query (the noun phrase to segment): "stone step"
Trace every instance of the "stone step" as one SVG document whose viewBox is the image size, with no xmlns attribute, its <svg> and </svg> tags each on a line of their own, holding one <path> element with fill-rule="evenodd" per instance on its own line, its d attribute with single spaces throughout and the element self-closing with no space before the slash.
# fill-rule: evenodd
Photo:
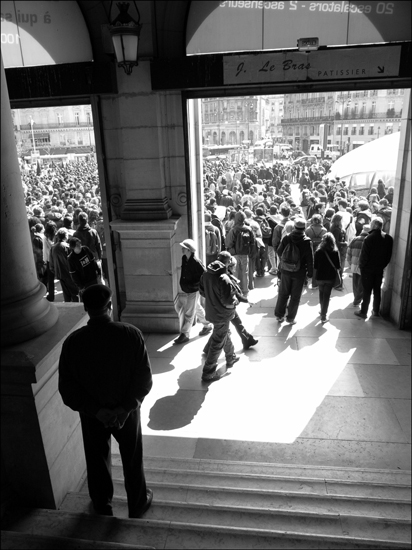
<svg viewBox="0 0 412 550">
<path fill-rule="evenodd" d="M 334 495 L 356 497 L 368 497 L 409 502 L 411 501 L 411 487 L 386 483 L 355 481 L 347 481 L 302 477 L 289 477 L 259 474 L 241 474 L 229 472 L 218 472 L 172 469 L 163 469 L 147 467 L 145 472 L 148 483 L 171 483 L 175 485 L 189 486 L 218 487 L 266 490 L 293 493 L 310 493 L 322 495 Z M 115 464 L 112 468 L 113 479 L 124 480 L 123 468 Z"/>
<path fill-rule="evenodd" d="M 50 536 L 46 536 L 8 531 L 1 531 L 1 546 L 2 550 L 56 550 L 57 548 L 60 550 L 111 550 L 154 549 L 154 547 L 148 546 L 100 541 Z"/>
<path fill-rule="evenodd" d="M 410 519 L 411 511 L 411 506 L 409 501 L 388 498 L 351 496 L 324 493 L 320 494 L 303 491 L 299 492 L 232 487 L 226 487 L 222 485 L 209 486 L 178 483 L 148 481 L 148 485 L 153 489 L 156 500 L 178 502 L 190 504 L 237 506 L 249 508 L 264 508 L 272 510 L 292 510 L 296 512 L 314 512 L 318 514 L 330 513 L 404 520 Z M 115 496 L 126 497 L 123 480 L 113 478 Z M 88 494 L 87 480 L 80 491 Z"/>
<path fill-rule="evenodd" d="M 102 541 L 136 545 L 152 546 L 158 548 L 222 549 L 226 548 L 247 549 L 258 548 L 264 550 L 283 548 L 289 548 L 311 550 L 343 550 L 405 548 L 409 548 L 411 544 L 397 541 L 379 540 L 369 540 L 364 537 L 318 535 L 304 534 L 297 532 L 290 532 L 283 530 L 249 529 L 200 524 L 188 524 L 174 521 L 122 519 L 121 518 L 64 512 L 60 510 L 21 509 L 7 512 L 3 522 L 6 529 L 43 536 L 52 534 L 57 537 L 69 538 L 74 535 L 78 538 L 91 541 Z"/>
<path fill-rule="evenodd" d="M 282 531 L 314 535 L 343 536 L 390 541 L 401 541 L 409 544 L 411 540 L 410 522 L 406 520 L 389 520 L 381 518 L 365 517 L 357 517 L 353 515 L 343 515 L 336 513 L 297 512 L 289 510 L 272 510 L 265 508 L 253 508 L 218 505 L 191 504 L 176 502 L 159 501 L 154 498 L 152 505 L 144 516 L 144 520 L 158 520 L 192 524 Z M 85 493 L 69 493 L 64 502 L 62 508 L 67 511 L 79 513 L 87 512 L 90 505 L 89 496 Z M 126 497 L 115 497 L 113 504 L 115 517 L 128 518 L 127 501 Z"/>
<path fill-rule="evenodd" d="M 302 478 L 373 483 L 383 483 L 411 487 L 411 470 L 393 470 L 353 468 L 341 467 L 342 468 L 324 466 L 246 462 L 199 459 L 169 458 L 150 456 L 144 456 L 144 463 L 145 469 L 182 470 L 188 470 L 240 474 L 261 475 L 292 478 Z M 112 461 L 113 466 L 121 466 L 121 457 L 113 452 Z"/>
</svg>

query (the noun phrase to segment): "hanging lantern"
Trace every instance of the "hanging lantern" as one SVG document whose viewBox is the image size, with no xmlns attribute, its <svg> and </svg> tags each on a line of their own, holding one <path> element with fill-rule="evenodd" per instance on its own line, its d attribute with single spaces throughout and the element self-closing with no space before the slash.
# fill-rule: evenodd
<svg viewBox="0 0 412 550">
<path fill-rule="evenodd" d="M 110 22 L 109 31 L 111 35 L 117 61 L 119 67 L 123 67 L 127 75 L 131 75 L 133 67 L 138 65 L 138 52 L 140 32 L 142 27 L 140 23 L 140 14 L 135 2 L 133 2 L 138 16 L 138 21 L 134 20 L 128 12 L 130 4 L 127 2 L 118 2 L 116 5 L 120 12 L 116 18 Z M 112 6 L 113 1 L 110 7 L 110 12 Z"/>
</svg>

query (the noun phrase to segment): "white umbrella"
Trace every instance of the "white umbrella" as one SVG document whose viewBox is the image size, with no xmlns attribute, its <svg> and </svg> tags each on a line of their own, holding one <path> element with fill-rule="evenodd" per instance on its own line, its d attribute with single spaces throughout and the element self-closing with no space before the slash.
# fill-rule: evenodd
<svg viewBox="0 0 412 550">
<path fill-rule="evenodd" d="M 358 190 L 365 189 L 369 190 L 372 185 L 376 186 L 379 179 L 382 179 L 386 187 L 390 186 L 394 186 L 399 146 L 400 132 L 396 132 L 382 137 L 359 147 L 339 158 L 332 166 L 327 175 L 329 179 L 334 179 L 337 175 L 340 179 L 345 181 L 348 188 Z"/>
</svg>

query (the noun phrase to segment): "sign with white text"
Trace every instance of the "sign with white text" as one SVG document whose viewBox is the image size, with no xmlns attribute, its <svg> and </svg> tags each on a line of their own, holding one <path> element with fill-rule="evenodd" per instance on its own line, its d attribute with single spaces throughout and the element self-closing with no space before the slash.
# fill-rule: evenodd
<svg viewBox="0 0 412 550">
<path fill-rule="evenodd" d="M 384 43 L 411 40 L 411 1 L 403 1 L 348 0 L 315 2 L 309 1 L 237 1 L 192 0 L 186 30 L 186 50 L 188 55 L 242 51 L 289 49 L 296 48 L 297 40 L 306 37 L 318 37 L 320 46 L 337 46 Z"/>
<path fill-rule="evenodd" d="M 1 1 L 1 50 L 5 68 L 23 67 L 92 61 L 93 57 L 89 34 L 84 19 L 77 2 L 69 1 L 7 1 Z"/>
<path fill-rule="evenodd" d="M 307 53 L 299 52 L 282 52 L 270 54 L 254 54 L 223 57 L 224 81 L 225 85 L 299 81 L 336 80 L 398 76 L 401 56 L 401 46 L 394 46 L 390 48 L 384 47 L 341 50 L 339 52 L 332 50 L 326 50 Z"/>
</svg>

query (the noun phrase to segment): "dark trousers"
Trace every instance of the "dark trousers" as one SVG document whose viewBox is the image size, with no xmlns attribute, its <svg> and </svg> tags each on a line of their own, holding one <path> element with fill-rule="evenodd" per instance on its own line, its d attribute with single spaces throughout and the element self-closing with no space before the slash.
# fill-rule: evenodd
<svg viewBox="0 0 412 550">
<path fill-rule="evenodd" d="M 280 284 L 277 303 L 275 309 L 275 316 L 284 318 L 289 297 L 291 298 L 288 306 L 288 319 L 293 321 L 296 316 L 298 309 L 303 288 L 306 273 L 301 271 L 297 272 L 291 272 L 282 270 L 282 274 Z"/>
<path fill-rule="evenodd" d="M 51 271 L 49 262 L 47 262 L 47 268 L 42 278 L 41 277 L 41 282 L 46 286 L 47 290 L 47 294 L 46 299 L 51 302 L 54 302 L 55 296 L 54 273 Z"/>
<path fill-rule="evenodd" d="M 215 372 L 217 367 L 217 363 L 222 350 L 224 351 L 227 361 L 234 355 L 234 347 L 231 339 L 231 335 L 229 327 L 231 319 L 226 321 L 221 323 L 215 323 L 213 326 L 213 331 L 204 349 L 207 356 L 203 369 L 203 376 L 212 376 Z"/>
<path fill-rule="evenodd" d="M 326 317 L 330 300 L 331 293 L 334 286 L 335 280 L 321 280 L 317 281 L 319 288 L 319 301 L 321 309 L 321 317 Z"/>
<path fill-rule="evenodd" d="M 264 276 L 264 273 L 267 259 L 266 248 L 264 247 L 259 247 L 257 251 L 255 262 L 255 268 L 258 276 L 260 277 Z"/>
<path fill-rule="evenodd" d="M 243 345 L 247 344 L 253 337 L 252 336 L 245 328 L 242 321 L 237 312 L 235 312 L 235 315 L 231 321 L 231 322 L 235 328 L 240 337 L 241 337 Z"/>
<path fill-rule="evenodd" d="M 79 296 L 79 291 L 77 287 L 71 279 L 60 279 L 60 282 L 63 294 L 64 302 L 78 302 L 80 301 Z"/>
<path fill-rule="evenodd" d="M 374 272 L 363 270 L 361 272 L 361 278 L 363 289 L 363 298 L 361 306 L 361 313 L 367 315 L 372 292 L 373 290 L 373 311 L 379 313 L 381 300 L 381 286 L 383 278 L 383 270 L 378 270 Z"/>
<path fill-rule="evenodd" d="M 96 418 L 80 413 L 87 469 L 89 493 L 95 509 L 103 509 L 111 504 L 114 490 L 111 473 L 111 435 L 113 435 L 119 444 L 119 448 L 122 460 L 129 512 L 129 516 L 138 513 L 147 501 L 147 491 L 143 465 L 142 435 L 140 417 L 140 409 L 131 412 L 122 429 L 107 428 Z"/>
</svg>

